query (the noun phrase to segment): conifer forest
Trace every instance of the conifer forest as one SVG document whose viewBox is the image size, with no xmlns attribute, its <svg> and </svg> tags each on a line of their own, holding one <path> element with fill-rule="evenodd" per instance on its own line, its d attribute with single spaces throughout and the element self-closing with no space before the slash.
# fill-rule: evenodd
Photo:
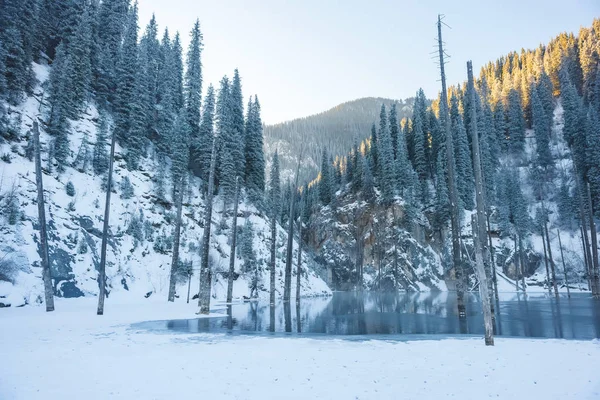
<svg viewBox="0 0 600 400">
<path fill-rule="evenodd" d="M 445 397 L 523 399 L 600 398 L 600 51 L 600 7 L 565 4 L 564 26 L 581 26 L 569 33 L 553 18 L 537 21 L 516 43 L 511 24 L 479 32 L 466 4 L 445 15 L 431 5 L 401 5 L 381 1 L 382 23 L 353 24 L 374 16 L 366 4 L 215 3 L 174 0 L 172 6 L 152 0 L 0 0 L 0 399 L 262 398 L 379 399 L 383 398 L 436 399 Z M 413 36 L 397 30 L 408 14 L 423 28 Z M 485 52 L 458 35 L 486 38 Z M 387 36 L 378 43 L 370 41 L 387 23 Z M 412 56 L 417 54 L 431 65 L 414 68 Z M 277 117 L 282 107 L 292 111 L 296 118 Z M 543 28 L 555 33 L 547 38 L 535 30 Z M 480 59 L 491 49 L 496 59 Z M 304 101 L 303 84 L 313 101 Z M 493 10 L 491 4 L 471 7 Z"/>
</svg>

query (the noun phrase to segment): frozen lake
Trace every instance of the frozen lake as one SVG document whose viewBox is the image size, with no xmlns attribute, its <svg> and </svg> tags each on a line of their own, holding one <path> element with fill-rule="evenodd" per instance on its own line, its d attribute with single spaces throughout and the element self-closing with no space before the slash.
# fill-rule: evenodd
<svg viewBox="0 0 600 400">
<path fill-rule="evenodd" d="M 480 335 L 484 333 L 480 298 L 474 294 L 467 295 L 467 319 L 459 320 L 456 310 L 456 297 L 454 293 L 411 293 L 337 292 L 331 297 L 301 299 L 299 306 L 293 298 L 291 304 L 280 302 L 272 309 L 267 302 L 256 301 L 229 305 L 214 304 L 212 312 L 223 313 L 221 317 L 142 322 L 132 325 L 137 329 L 188 333 L 209 332 L 217 333 L 266 334 L 272 332 L 298 335 L 348 335 L 359 336 L 379 335 L 392 339 L 399 339 L 424 335 L 450 336 L 461 335 Z M 600 338 L 600 301 L 594 299 L 588 294 L 572 294 L 571 298 L 561 297 L 559 301 L 547 295 L 537 293 L 532 295 L 505 293 L 495 305 L 495 327 L 497 336 L 549 338 L 586 339 Z"/>
</svg>

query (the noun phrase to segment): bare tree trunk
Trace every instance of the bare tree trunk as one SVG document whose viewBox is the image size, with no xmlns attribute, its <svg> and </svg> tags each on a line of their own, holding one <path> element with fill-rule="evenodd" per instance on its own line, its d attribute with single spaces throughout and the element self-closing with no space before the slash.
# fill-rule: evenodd
<svg viewBox="0 0 600 400">
<path fill-rule="evenodd" d="M 518 243 L 516 234 L 513 238 L 515 247 L 514 246 L 514 251 L 515 271 L 515 282 L 516 290 L 518 293 L 519 289 L 518 284 L 520 273 L 520 257 L 518 253 Z"/>
<path fill-rule="evenodd" d="M 101 257 L 98 280 L 99 288 L 98 304 L 97 315 L 103 315 L 104 309 L 104 302 L 106 295 L 106 256 L 109 226 L 110 204 L 112 185 L 112 177 L 114 162 L 114 156 L 116 140 L 116 136 L 113 130 L 111 138 L 111 149 L 110 154 L 106 196 L 105 211 L 103 225 L 103 231 L 101 247 Z"/>
<path fill-rule="evenodd" d="M 298 234 L 299 238 L 298 253 L 297 272 L 296 291 L 296 301 L 298 308 L 299 306 L 301 290 L 301 280 L 302 268 L 301 264 L 302 260 L 302 217 L 303 211 L 302 194 L 299 202 L 301 202 L 301 206 L 298 227 Z M 298 328 L 300 323 L 298 319 Z M 299 319 L 299 313 L 298 316 Z"/>
<path fill-rule="evenodd" d="M 488 236 L 490 252 L 491 264 L 493 275 L 494 290 L 495 298 L 496 302 L 499 302 L 498 286 L 497 281 L 497 275 L 496 266 L 494 258 L 494 251 L 492 239 L 491 228 L 489 217 L 489 213 L 488 212 L 487 217 Z"/>
<path fill-rule="evenodd" d="M 522 288 L 523 292 L 526 292 L 525 277 L 525 260 L 521 236 L 519 236 L 519 254 L 520 258 L 521 272 Z"/>
<path fill-rule="evenodd" d="M 466 318 L 466 311 L 464 297 L 464 277 L 460 244 L 460 234 L 459 207 L 457 190 L 455 180 L 453 145 L 453 141 L 448 112 L 448 104 L 446 83 L 444 53 L 441 28 L 442 26 L 441 16 L 438 15 L 437 27 L 438 29 L 438 46 L 441 78 L 442 86 L 440 108 L 440 115 L 446 136 L 446 150 L 448 174 L 448 185 L 451 210 L 452 249 L 453 259 L 453 265 L 455 269 L 457 298 L 457 306 L 459 318 Z"/>
<path fill-rule="evenodd" d="M 557 228 L 557 234 L 559 242 L 561 257 L 565 279 L 565 286 L 566 284 L 568 298 L 570 298 L 570 292 L 568 280 L 566 265 L 565 264 L 563 251 L 559 228 Z"/>
<path fill-rule="evenodd" d="M 185 173 L 183 173 L 178 183 L 178 188 L 176 202 L 176 217 L 173 248 L 170 276 L 168 299 L 169 302 L 174 302 L 176 287 L 177 270 L 179 266 L 179 256 L 180 238 L 182 219 L 182 207 L 185 183 Z"/>
<path fill-rule="evenodd" d="M 575 179 L 579 200 L 579 206 L 580 216 L 582 228 L 582 235 L 584 243 L 584 253 L 588 263 L 588 273 L 590 284 L 590 288 L 594 297 L 597 293 L 597 288 L 594 281 L 593 276 L 593 263 L 592 254 L 590 250 L 590 241 L 587 234 L 585 205 L 583 189 L 583 184 L 579 175 L 577 171 L 577 167 L 573 159 L 573 164 Z"/>
<path fill-rule="evenodd" d="M 551 269 L 552 278 L 552 282 L 554 290 L 555 295 L 558 299 L 559 296 L 556 279 L 556 276 L 555 267 L 552 255 L 548 229 L 546 220 L 545 222 L 544 220 L 544 227 L 547 245 L 548 251 L 549 260 Z"/>
<path fill-rule="evenodd" d="M 45 213 L 45 205 L 42 173 L 41 168 L 41 154 L 38 123 L 35 119 L 33 122 L 33 141 L 35 157 L 38 214 L 40 229 L 40 240 L 41 262 L 45 296 L 46 310 L 48 312 L 54 311 L 53 287 L 50 267 L 47 234 L 47 229 Z"/>
<path fill-rule="evenodd" d="M 543 246 L 544 252 L 544 259 L 546 271 L 547 283 L 549 293 L 551 294 L 551 284 L 549 268 L 548 263 L 547 250 L 544 230 L 542 226 L 540 226 Z"/>
<path fill-rule="evenodd" d="M 592 279 L 592 285 L 595 289 L 595 293 L 594 297 L 599 299 L 600 295 L 600 270 L 599 263 L 598 246 L 596 229 L 593 212 L 593 206 L 590 189 L 589 183 L 586 184 L 587 192 L 588 207 L 590 226 L 591 239 L 592 261 L 592 270 L 593 274 Z"/>
<path fill-rule="evenodd" d="M 582 246 L 584 261 L 585 268 L 587 279 L 588 287 L 588 289 L 591 293 L 592 289 L 592 275 L 590 265 L 590 263 L 587 257 L 585 235 L 584 231 L 584 227 L 583 224 L 579 227 L 580 229 L 580 234 Z"/>
<path fill-rule="evenodd" d="M 274 211 L 271 219 L 271 249 L 270 270 L 270 304 L 273 309 L 275 302 L 275 283 L 276 271 L 275 267 L 276 261 L 276 221 L 277 217 Z"/>
<path fill-rule="evenodd" d="M 287 248 L 285 274 L 284 289 L 284 302 L 289 302 L 291 295 L 291 284 L 292 262 L 293 241 L 294 221 L 294 207 L 297 188 L 298 187 L 299 171 L 302 153 L 298 158 L 294 185 L 291 190 L 289 209 L 289 222 Z"/>
<path fill-rule="evenodd" d="M 472 225 L 473 239 L 475 250 L 475 257 L 476 261 L 475 266 L 475 270 L 479 280 L 479 286 L 484 318 L 485 334 L 485 342 L 486 346 L 494 346 L 493 329 L 493 320 L 492 316 L 490 294 L 488 290 L 487 278 L 483 261 L 483 257 L 481 245 L 481 239 L 478 232 L 479 228 L 476 216 L 472 214 Z"/>
<path fill-rule="evenodd" d="M 188 283 L 187 298 L 186 303 L 189 304 L 190 295 L 191 283 L 192 272 L 190 271 L 188 275 Z"/>
<path fill-rule="evenodd" d="M 234 203 L 233 215 L 232 220 L 232 230 L 231 245 L 230 260 L 228 277 L 227 296 L 226 303 L 232 303 L 233 285 L 233 278 L 235 267 L 235 256 L 237 233 L 237 219 L 239 196 L 239 177 L 236 177 L 236 181 Z"/>
<path fill-rule="evenodd" d="M 207 196 L 205 215 L 205 224 L 204 228 L 201 261 L 200 277 L 198 302 L 200 314 L 209 314 L 210 306 L 210 298 L 212 282 L 212 272 L 209 262 L 210 237 L 212 218 L 214 180 L 217 152 L 217 144 L 218 136 L 213 139 Z"/>
<path fill-rule="evenodd" d="M 485 282 L 479 282 L 487 284 L 487 293 L 491 295 L 493 288 L 490 255 L 490 250 L 487 239 L 487 208 L 485 191 L 483 183 L 484 179 L 484 175 L 481 167 L 479 137 L 477 128 L 476 95 L 473 78 L 472 61 L 467 61 L 468 83 L 471 98 L 470 111 L 470 127 L 472 139 L 472 152 L 475 177 L 477 215 L 477 237 L 481 247 L 483 261 L 485 269 Z M 490 305 L 492 317 L 494 313 L 493 304 L 490 300 Z"/>
</svg>

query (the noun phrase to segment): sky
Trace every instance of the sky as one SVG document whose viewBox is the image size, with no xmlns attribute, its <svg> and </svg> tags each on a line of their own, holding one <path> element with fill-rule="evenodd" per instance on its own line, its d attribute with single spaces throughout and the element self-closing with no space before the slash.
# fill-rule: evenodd
<svg viewBox="0 0 600 400">
<path fill-rule="evenodd" d="M 375 0 L 367 1 L 305 0 L 301 1 L 281 0 L 139 0 L 140 36 L 154 12 L 161 32 L 167 26 L 170 32 L 180 31 L 185 51 L 189 42 L 189 33 L 197 17 L 204 37 L 204 47 L 202 55 L 204 92 L 210 83 L 216 86 L 223 75 L 232 76 L 235 68 L 239 68 L 245 97 L 256 94 L 261 104 L 263 123 L 272 124 L 325 111 L 341 103 L 363 97 L 380 97 L 402 99 L 413 96 L 420 86 L 431 99 L 439 92 L 439 72 L 431 53 L 436 50 L 436 22 L 438 13 L 445 15 L 445 21 L 452 29 L 444 27 L 443 34 L 447 53 L 451 56 L 446 72 L 449 85 L 466 80 L 466 61 L 472 60 L 475 72 L 484 64 L 510 51 L 536 47 L 563 31 L 578 33 L 580 26 L 590 26 L 594 17 L 600 17 L 600 0 L 499 0 L 491 2 L 480 0 L 443 1 L 439 0 Z"/>
</svg>

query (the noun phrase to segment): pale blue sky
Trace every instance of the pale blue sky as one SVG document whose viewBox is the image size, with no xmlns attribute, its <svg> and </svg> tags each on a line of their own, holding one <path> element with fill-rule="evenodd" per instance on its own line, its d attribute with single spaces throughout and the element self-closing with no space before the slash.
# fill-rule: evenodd
<svg viewBox="0 0 600 400">
<path fill-rule="evenodd" d="M 287 1 L 283 0 L 138 0 L 141 34 L 154 11 L 161 31 L 168 25 L 170 32 L 180 31 L 186 49 L 191 27 L 198 16 L 204 37 L 203 68 L 205 90 L 209 83 L 216 85 L 224 74 L 231 76 L 235 67 L 240 69 L 245 97 L 257 93 L 261 102 L 263 119 L 267 123 L 275 123 L 320 112 L 345 101 L 368 96 L 388 97 L 398 99 L 412 96 L 420 86 L 429 98 L 436 96 L 439 90 L 438 71 L 429 53 L 434 50 L 437 13 L 446 14 L 445 21 L 453 28 L 443 30 L 447 51 L 452 57 L 447 67 L 448 84 L 464 81 L 466 74 L 466 61 L 472 58 L 476 72 L 485 63 L 513 50 L 532 48 L 563 31 L 577 32 L 580 26 L 590 26 L 593 18 L 600 16 L 600 0 L 499 0 L 491 2 L 471 0 L 451 1 L 350 0 L 344 1 L 320 0 Z"/>
</svg>

